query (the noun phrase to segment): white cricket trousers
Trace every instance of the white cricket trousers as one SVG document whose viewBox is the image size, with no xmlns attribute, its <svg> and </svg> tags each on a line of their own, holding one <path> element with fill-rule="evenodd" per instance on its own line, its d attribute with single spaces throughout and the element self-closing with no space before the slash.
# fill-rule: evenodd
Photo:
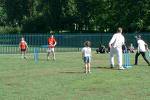
<svg viewBox="0 0 150 100">
<path fill-rule="evenodd" d="M 114 67 L 114 55 L 117 54 L 117 59 L 119 67 L 122 67 L 122 48 L 119 48 L 115 47 L 117 48 L 112 47 L 110 50 L 110 65 L 111 63 Z"/>
</svg>

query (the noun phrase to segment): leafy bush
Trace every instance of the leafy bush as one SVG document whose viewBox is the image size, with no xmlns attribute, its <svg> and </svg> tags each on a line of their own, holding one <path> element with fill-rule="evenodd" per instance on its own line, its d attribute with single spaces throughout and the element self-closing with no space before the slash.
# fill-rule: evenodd
<svg viewBox="0 0 150 100">
<path fill-rule="evenodd" d="M 16 34 L 21 32 L 21 28 L 19 26 L 15 27 L 7 26 L 1 26 L 0 29 L 0 34 Z"/>
<path fill-rule="evenodd" d="M 48 32 L 49 31 L 48 26 L 48 22 L 45 17 L 41 15 L 42 16 L 38 16 L 24 19 L 23 22 L 22 33 L 39 33 Z"/>
</svg>

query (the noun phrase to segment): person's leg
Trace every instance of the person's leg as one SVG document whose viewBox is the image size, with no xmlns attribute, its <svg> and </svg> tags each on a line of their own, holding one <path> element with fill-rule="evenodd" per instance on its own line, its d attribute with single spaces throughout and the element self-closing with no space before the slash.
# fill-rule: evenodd
<svg viewBox="0 0 150 100">
<path fill-rule="evenodd" d="M 88 72 L 91 73 L 91 68 L 90 70 L 91 64 L 90 66 L 91 58 L 92 57 L 88 57 L 88 62 L 87 60 L 88 64 L 87 62 Z"/>
<path fill-rule="evenodd" d="M 115 51 L 114 53 L 114 48 L 111 48 L 110 51 L 110 60 L 111 68 L 115 67 L 114 66 L 114 55 Z"/>
<path fill-rule="evenodd" d="M 55 52 L 52 51 L 53 60 L 56 60 L 55 56 Z"/>
<path fill-rule="evenodd" d="M 50 48 L 48 48 L 47 53 L 47 60 L 51 59 L 49 57 L 51 52 Z"/>
<path fill-rule="evenodd" d="M 54 60 L 56 60 L 55 55 L 55 53 L 54 48 L 51 48 L 53 59 Z"/>
<path fill-rule="evenodd" d="M 23 60 L 24 56 L 24 53 L 21 49 L 21 57 Z"/>
<path fill-rule="evenodd" d="M 85 72 L 87 75 L 88 71 L 88 66 L 86 62 L 85 64 Z"/>
<path fill-rule="evenodd" d="M 134 65 L 137 65 L 138 63 L 138 56 L 141 54 L 138 52 L 137 51 L 135 57 L 135 61 Z"/>
<path fill-rule="evenodd" d="M 84 59 L 84 65 L 86 75 L 88 72 L 88 59 L 89 58 L 85 57 L 84 57 L 83 61 Z"/>
<path fill-rule="evenodd" d="M 117 56 L 118 60 L 117 58 L 118 62 L 119 69 L 124 69 L 122 65 L 122 48 L 116 48 L 117 52 Z"/>
<path fill-rule="evenodd" d="M 147 59 L 145 55 L 145 52 L 141 52 L 141 54 L 142 56 L 149 66 L 150 66 L 150 63 Z"/>
<path fill-rule="evenodd" d="M 87 68 L 89 69 L 87 69 L 90 74 L 91 72 L 90 66 L 91 68 L 90 63 L 87 63 Z"/>
<path fill-rule="evenodd" d="M 23 51 L 24 59 L 26 59 L 26 51 Z"/>
</svg>

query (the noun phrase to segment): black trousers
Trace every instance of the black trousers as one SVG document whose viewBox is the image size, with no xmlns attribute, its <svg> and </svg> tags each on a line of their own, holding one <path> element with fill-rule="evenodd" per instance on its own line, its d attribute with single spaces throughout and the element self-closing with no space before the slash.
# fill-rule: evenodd
<svg viewBox="0 0 150 100">
<path fill-rule="evenodd" d="M 147 59 L 145 55 L 145 52 L 137 52 L 135 56 L 135 65 L 139 64 L 138 63 L 138 56 L 141 54 L 144 59 L 147 63 L 149 66 L 150 64 L 150 63 Z"/>
</svg>

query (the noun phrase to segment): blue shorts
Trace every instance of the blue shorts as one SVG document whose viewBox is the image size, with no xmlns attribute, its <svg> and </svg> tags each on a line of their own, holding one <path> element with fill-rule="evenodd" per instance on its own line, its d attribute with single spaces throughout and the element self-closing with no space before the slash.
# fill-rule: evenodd
<svg viewBox="0 0 150 100">
<path fill-rule="evenodd" d="M 89 56 L 85 56 L 87 57 L 84 57 L 83 61 L 84 59 L 84 63 L 90 63 L 91 61 L 91 57 Z"/>
</svg>

